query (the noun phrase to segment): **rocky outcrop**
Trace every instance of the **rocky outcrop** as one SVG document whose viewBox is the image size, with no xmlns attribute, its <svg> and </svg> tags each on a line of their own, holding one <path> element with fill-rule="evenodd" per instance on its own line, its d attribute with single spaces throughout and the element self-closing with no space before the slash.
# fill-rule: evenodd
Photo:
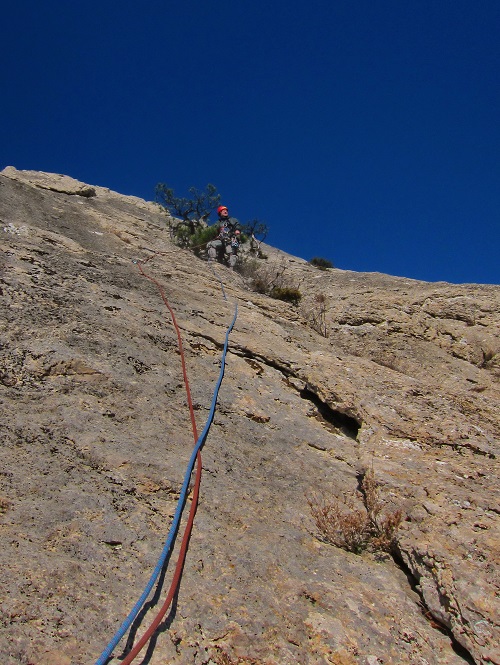
<svg viewBox="0 0 500 665">
<path fill-rule="evenodd" d="M 0 410 L 3 421 L 0 478 L 1 662 L 5 664 L 69 665 L 94 662 L 140 595 L 163 547 L 193 444 L 175 332 L 157 288 L 140 274 L 136 261 L 153 257 L 143 268 L 162 285 L 181 327 L 198 427 L 204 426 L 219 370 L 222 344 L 237 301 L 238 317 L 230 338 L 226 369 L 214 423 L 204 448 L 201 497 L 179 595 L 143 662 L 205 665 L 219 662 L 449 665 L 499 663 L 498 490 L 500 286 L 419 282 L 380 274 L 318 269 L 268 246 L 266 264 L 278 263 L 304 295 L 300 308 L 251 292 L 245 278 L 218 265 L 215 275 L 202 260 L 170 243 L 163 215 L 154 204 L 52 174 L 18 171 L 9 166 L 0 175 L 1 323 Z M 346 552 L 322 540 L 307 504 L 311 496 L 349 498 L 361 507 L 360 476 L 372 467 L 389 509 L 401 508 L 405 514 L 394 555 Z M 123 643 L 111 662 L 118 662 Z"/>
</svg>

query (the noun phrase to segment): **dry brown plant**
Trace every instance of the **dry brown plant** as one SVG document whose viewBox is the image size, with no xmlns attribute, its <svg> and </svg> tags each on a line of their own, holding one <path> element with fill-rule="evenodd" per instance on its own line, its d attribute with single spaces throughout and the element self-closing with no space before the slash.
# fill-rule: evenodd
<svg viewBox="0 0 500 665">
<path fill-rule="evenodd" d="M 353 499 L 345 496 L 342 502 L 337 499 L 325 500 L 321 497 L 314 495 L 307 500 L 317 527 L 325 541 L 348 551 L 358 554 L 365 550 L 390 552 L 394 549 L 397 539 L 397 532 L 403 518 L 403 510 L 388 511 L 386 502 L 380 496 L 379 485 L 375 478 L 373 468 L 364 472 L 361 484 L 361 495 L 363 502 L 363 508 L 356 507 Z"/>
<path fill-rule="evenodd" d="M 326 320 L 326 315 L 328 308 L 328 303 L 327 298 L 322 292 L 314 295 L 313 300 L 303 307 L 303 315 L 311 328 L 325 338 L 330 337 Z"/>
<path fill-rule="evenodd" d="M 237 269 L 248 281 L 250 288 L 255 292 L 267 295 L 276 299 L 286 301 L 298 306 L 303 294 L 299 291 L 300 282 L 298 283 L 292 278 L 287 260 L 284 257 L 277 261 L 262 262 L 257 259 L 241 259 Z"/>
</svg>

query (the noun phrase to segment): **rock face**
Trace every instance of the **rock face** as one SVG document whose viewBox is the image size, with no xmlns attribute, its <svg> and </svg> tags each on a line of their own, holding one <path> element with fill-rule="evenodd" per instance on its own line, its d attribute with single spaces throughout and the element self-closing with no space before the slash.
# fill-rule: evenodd
<svg viewBox="0 0 500 665">
<path fill-rule="evenodd" d="M 139 273 L 137 260 L 150 259 L 143 269 L 161 284 L 181 329 L 198 430 L 204 427 L 219 371 L 224 336 L 238 303 L 216 415 L 203 451 L 201 496 L 180 589 L 173 608 L 142 662 L 187 664 L 230 663 L 370 665 L 382 664 L 447 665 L 500 663 L 498 490 L 500 286 L 419 282 L 380 274 L 318 269 L 268 246 L 264 263 L 282 265 L 304 296 L 299 308 L 251 291 L 243 277 L 218 265 L 214 272 L 200 259 L 170 243 L 163 215 L 154 204 L 51 174 L 17 171 L 10 166 L 0 174 L 1 318 L 0 410 L 1 414 L 0 520 L 1 602 L 0 660 L 3 665 L 80 665 L 94 663 L 144 589 L 162 549 L 193 445 L 176 335 L 157 287 Z M 325 542 L 311 514 L 310 497 L 346 497 L 361 508 L 360 477 L 372 467 L 388 510 L 404 510 L 394 555 L 365 551 L 358 555 Z M 140 635 L 154 614 L 154 609 L 132 630 Z M 118 663 L 126 643 L 124 639 L 110 663 Z M 163 582 L 167 588 L 175 554 Z"/>
</svg>

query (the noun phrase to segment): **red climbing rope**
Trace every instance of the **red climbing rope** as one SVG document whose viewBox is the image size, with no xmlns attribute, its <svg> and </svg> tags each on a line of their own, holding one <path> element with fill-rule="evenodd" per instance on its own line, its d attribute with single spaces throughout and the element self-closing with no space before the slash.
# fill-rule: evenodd
<svg viewBox="0 0 500 665">
<path fill-rule="evenodd" d="M 198 503 L 202 466 L 201 454 L 198 450 L 196 461 L 197 465 L 191 505 L 174 573 L 167 596 L 161 608 L 147 630 L 133 647 L 122 662 L 122 665 L 130 665 L 157 629 L 166 613 L 178 589 L 184 565 Z M 138 263 L 139 270 L 142 275 L 156 285 L 164 303 L 169 310 L 177 335 L 183 373 L 195 444 L 198 440 L 198 436 L 191 396 L 181 336 L 174 312 L 167 299 L 160 283 L 144 271 L 141 263 Z"/>
<path fill-rule="evenodd" d="M 188 404 L 190 412 L 195 445 L 191 455 L 184 479 L 179 500 L 168 537 L 159 560 L 152 575 L 141 596 L 134 607 L 97 660 L 96 665 L 106 665 L 114 649 L 130 627 L 151 591 L 154 583 L 166 561 L 166 557 L 173 545 L 179 522 L 182 512 L 195 462 L 197 465 L 195 482 L 189 515 L 180 547 L 179 554 L 172 581 L 165 601 L 149 628 L 132 648 L 122 662 L 126 665 L 130 664 L 158 627 L 177 592 L 181 577 L 198 502 L 202 467 L 200 450 L 206 439 L 215 414 L 218 395 L 223 379 L 229 340 L 229 336 L 237 319 L 238 307 L 236 302 L 233 318 L 227 329 L 221 359 L 219 375 L 214 390 L 207 420 L 202 433 L 198 436 L 191 397 L 180 331 L 176 321 L 174 313 L 159 282 L 145 272 L 142 266 L 157 255 L 163 253 L 151 250 L 153 255 L 141 262 L 137 262 L 141 274 L 156 285 L 164 303 L 169 310 L 177 335 Z M 225 301 L 227 299 L 221 282 L 222 290 Z"/>
<path fill-rule="evenodd" d="M 175 317 L 175 314 L 166 297 L 162 286 L 157 280 L 149 275 L 144 271 L 141 263 L 138 263 L 139 270 L 142 275 L 156 285 L 164 303 L 169 310 L 177 336 L 178 344 L 181 357 L 181 361 L 183 374 L 191 420 L 191 421 L 195 444 L 198 438 L 197 430 L 191 396 L 188 378 L 182 341 L 180 330 Z M 148 260 L 151 260 L 151 256 Z"/>
<path fill-rule="evenodd" d="M 190 510 L 180 549 L 178 558 L 171 584 L 166 598 L 162 606 L 154 619 L 146 631 L 123 660 L 121 661 L 121 665 L 130 665 L 135 658 L 153 635 L 160 624 L 168 609 L 177 591 L 185 561 L 188 546 L 198 502 L 200 482 L 201 480 L 201 456 L 198 451 L 197 460 L 197 466 L 195 482 L 192 501 Z"/>
</svg>

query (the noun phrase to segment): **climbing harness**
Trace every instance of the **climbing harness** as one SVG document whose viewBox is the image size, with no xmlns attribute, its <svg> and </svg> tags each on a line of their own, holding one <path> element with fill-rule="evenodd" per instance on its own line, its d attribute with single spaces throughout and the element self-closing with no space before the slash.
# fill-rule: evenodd
<svg viewBox="0 0 500 665">
<path fill-rule="evenodd" d="M 177 335 L 183 373 L 195 444 L 188 464 L 173 520 L 164 546 L 156 566 L 141 596 L 97 661 L 95 665 L 106 665 L 113 651 L 134 621 L 148 597 L 166 562 L 179 528 L 179 524 L 186 501 L 188 488 L 195 462 L 197 466 L 195 482 L 189 515 L 182 541 L 176 566 L 168 594 L 162 606 L 150 626 L 122 661 L 122 665 L 129 665 L 154 633 L 167 611 L 178 589 L 198 501 L 201 478 L 201 449 L 204 444 L 214 417 L 218 395 L 224 374 L 229 337 L 237 318 L 238 307 L 236 302 L 233 318 L 226 332 L 219 375 L 214 391 L 208 417 L 202 433 L 198 436 L 190 392 L 180 332 L 172 309 L 159 282 L 145 272 L 143 266 L 160 252 L 156 252 L 145 261 L 135 261 L 141 274 L 156 285 L 164 302 L 170 313 Z M 223 284 L 219 278 L 224 298 L 227 302 Z M 213 274 L 217 276 L 212 266 Z"/>
</svg>

